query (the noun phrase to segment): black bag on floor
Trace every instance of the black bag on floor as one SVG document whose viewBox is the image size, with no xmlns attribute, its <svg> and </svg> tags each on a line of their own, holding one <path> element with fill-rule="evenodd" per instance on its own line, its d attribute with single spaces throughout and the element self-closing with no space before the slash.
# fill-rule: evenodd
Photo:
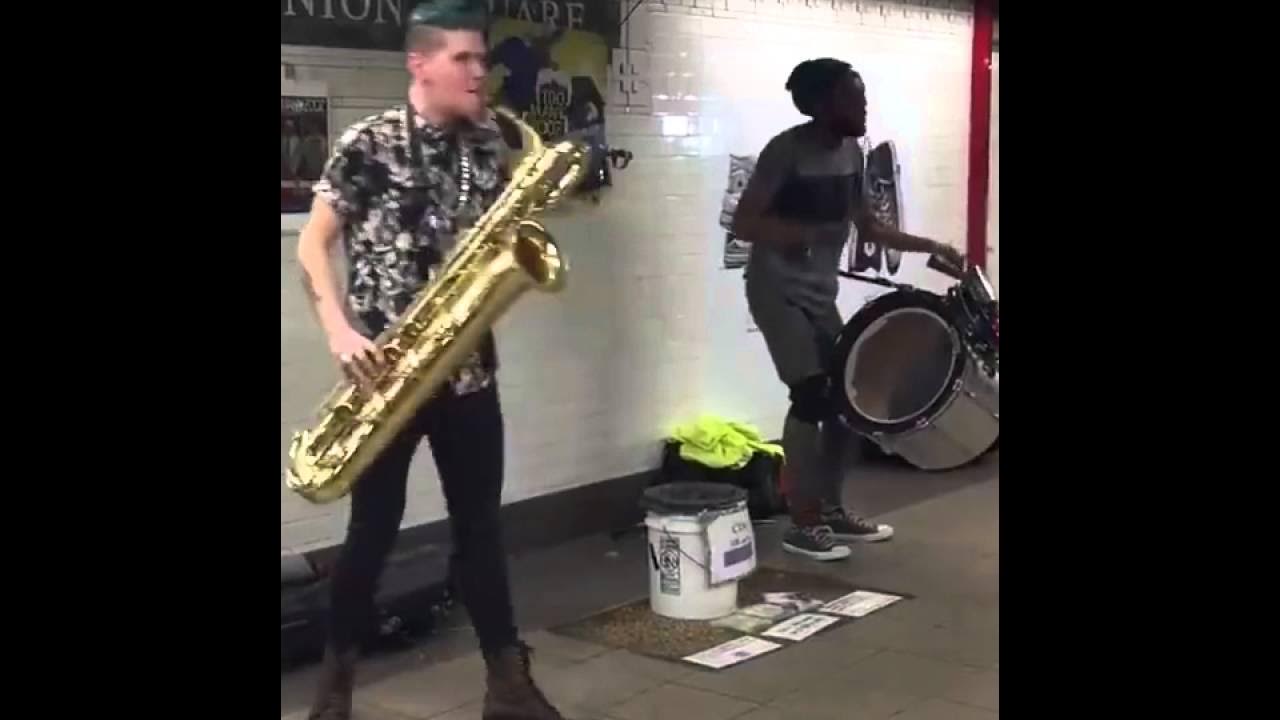
<svg viewBox="0 0 1280 720">
<path fill-rule="evenodd" d="M 432 634 L 440 621 L 452 608 L 456 599 L 451 564 L 437 554 L 404 553 L 390 558 L 375 599 L 374 614 L 369 618 L 362 649 L 367 654 L 396 651 L 412 645 L 422 638 Z M 330 597 L 330 585 L 327 571 L 316 571 L 310 574 L 294 572 L 287 579 L 282 559 L 281 611 L 281 668 L 286 669 L 316 661 L 321 657 L 325 643 Z"/>
<path fill-rule="evenodd" d="M 680 456 L 680 443 L 676 441 L 667 441 L 664 446 L 663 458 L 658 484 L 678 482 L 704 482 L 729 484 L 740 488 L 747 492 L 749 514 L 756 520 L 767 519 L 787 512 L 787 506 L 781 490 L 781 460 L 766 453 L 757 452 L 744 467 L 736 469 L 724 469 L 710 468 L 698 463 L 686 460 Z"/>
</svg>

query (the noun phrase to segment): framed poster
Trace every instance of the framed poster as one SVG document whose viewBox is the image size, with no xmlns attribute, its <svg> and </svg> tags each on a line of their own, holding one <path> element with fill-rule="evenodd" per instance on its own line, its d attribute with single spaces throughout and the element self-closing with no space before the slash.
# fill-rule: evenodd
<svg viewBox="0 0 1280 720">
<path fill-rule="evenodd" d="M 281 213 L 304 213 L 309 211 L 312 199 L 312 187 L 319 179 L 328 156 L 329 120 L 329 100 L 326 96 L 306 95 L 287 95 L 281 94 Z"/>
</svg>

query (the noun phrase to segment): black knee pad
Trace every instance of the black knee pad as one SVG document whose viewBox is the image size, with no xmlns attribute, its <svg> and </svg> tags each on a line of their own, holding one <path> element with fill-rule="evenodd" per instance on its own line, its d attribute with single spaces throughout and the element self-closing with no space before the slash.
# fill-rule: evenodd
<svg viewBox="0 0 1280 720">
<path fill-rule="evenodd" d="M 830 386 L 829 379 L 824 376 L 813 376 L 790 385 L 790 398 L 792 402 L 791 413 L 795 418 L 804 422 L 816 424 L 826 420 L 831 415 Z"/>
</svg>

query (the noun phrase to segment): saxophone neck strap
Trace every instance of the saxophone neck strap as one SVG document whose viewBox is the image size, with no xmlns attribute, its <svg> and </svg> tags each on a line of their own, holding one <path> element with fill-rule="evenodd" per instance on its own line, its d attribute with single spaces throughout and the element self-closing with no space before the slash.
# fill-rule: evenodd
<svg viewBox="0 0 1280 720">
<path fill-rule="evenodd" d="M 411 98 L 407 98 L 405 112 L 409 148 L 412 167 L 416 170 L 422 168 L 423 164 L 421 145 L 420 139 L 416 130 L 416 111 L 413 105 Z"/>
</svg>

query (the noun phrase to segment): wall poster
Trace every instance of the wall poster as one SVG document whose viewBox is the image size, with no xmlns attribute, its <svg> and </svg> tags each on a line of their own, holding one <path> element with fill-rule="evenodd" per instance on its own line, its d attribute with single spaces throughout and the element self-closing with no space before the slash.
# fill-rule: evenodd
<svg viewBox="0 0 1280 720">
<path fill-rule="evenodd" d="M 870 141 L 863 137 L 864 161 L 864 188 L 872 214 L 878 223 L 886 227 L 901 230 L 902 214 L 902 199 L 900 169 L 895 148 L 892 141 L 884 141 L 872 147 Z M 874 242 L 860 242 L 854 227 L 846 247 L 846 269 L 851 272 L 896 275 L 901 265 L 902 253 L 894 249 L 884 248 Z"/>
<path fill-rule="evenodd" d="M 752 156 L 730 155 L 728 182 L 722 201 L 722 208 L 719 221 L 721 228 L 725 230 L 723 263 L 726 269 L 733 269 L 745 267 L 750 251 L 750 244 L 738 238 L 732 231 L 732 220 L 741 196 L 754 169 L 756 158 Z"/>
<path fill-rule="evenodd" d="M 597 5 L 559 1 L 534 4 L 540 11 L 537 16 L 529 12 L 530 4 L 504 3 L 500 0 L 492 4 L 495 14 L 490 31 L 490 62 L 489 93 L 492 102 L 512 109 L 547 141 L 569 137 L 586 142 L 592 148 L 592 168 L 579 190 L 589 191 L 609 183 L 608 151 L 605 130 L 605 100 L 602 91 L 608 81 L 610 42 L 616 20 L 605 12 L 596 17 L 585 10 Z"/>
<path fill-rule="evenodd" d="M 309 211 L 312 199 L 312 185 L 319 180 L 328 155 L 328 119 L 329 101 L 327 97 L 310 95 L 281 95 L 281 213 L 304 213 Z"/>
</svg>

